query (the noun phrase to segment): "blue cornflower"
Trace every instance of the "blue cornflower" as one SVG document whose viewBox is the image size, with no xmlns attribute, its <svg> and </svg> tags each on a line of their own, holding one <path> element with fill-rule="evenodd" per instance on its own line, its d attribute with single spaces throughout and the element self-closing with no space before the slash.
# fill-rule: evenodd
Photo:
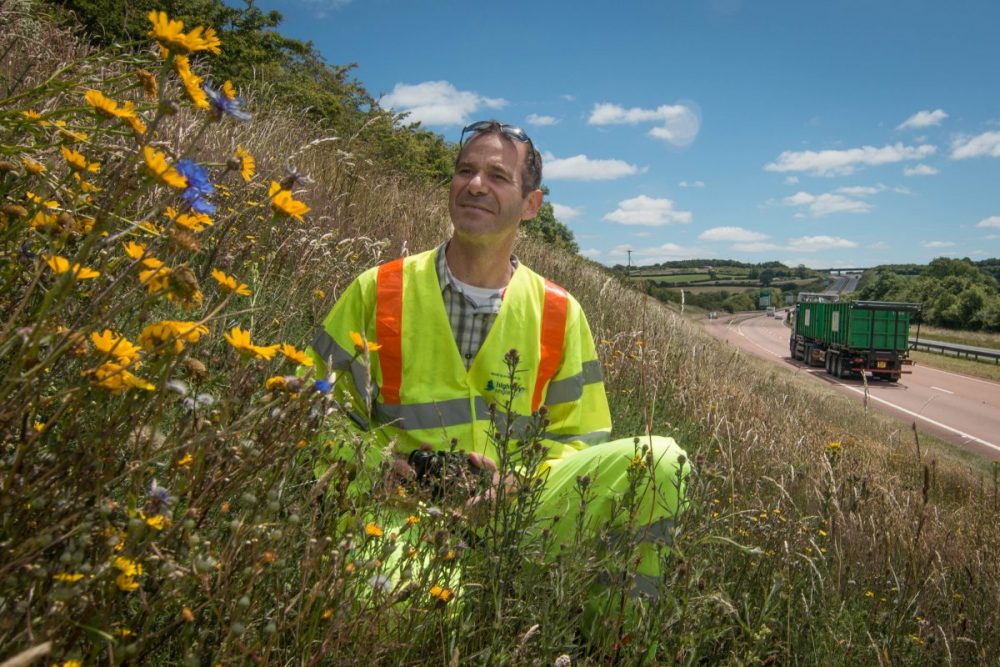
<svg viewBox="0 0 1000 667">
<path fill-rule="evenodd" d="M 151 483 L 147 498 L 147 508 L 150 514 L 159 514 L 163 515 L 167 513 L 170 505 L 173 501 L 169 494 L 168 490 L 158 485 L 154 478 Z"/>
<path fill-rule="evenodd" d="M 328 380 L 318 380 L 314 382 L 313 388 L 317 391 L 322 393 L 326 393 L 330 392 L 333 386 L 332 382 Z"/>
<path fill-rule="evenodd" d="M 191 160 L 181 159 L 175 165 L 176 170 L 186 178 L 188 185 L 182 196 L 190 205 L 195 212 L 211 215 L 215 212 L 216 206 L 205 198 L 214 194 L 214 185 L 210 182 L 207 169 Z"/>
<path fill-rule="evenodd" d="M 251 115 L 243 110 L 242 105 L 246 102 L 243 98 L 236 95 L 230 83 L 226 82 L 223 87 L 217 90 L 206 84 L 202 87 L 207 96 L 210 103 L 212 111 L 219 120 L 224 116 L 229 116 L 241 121 L 250 121 Z"/>
</svg>

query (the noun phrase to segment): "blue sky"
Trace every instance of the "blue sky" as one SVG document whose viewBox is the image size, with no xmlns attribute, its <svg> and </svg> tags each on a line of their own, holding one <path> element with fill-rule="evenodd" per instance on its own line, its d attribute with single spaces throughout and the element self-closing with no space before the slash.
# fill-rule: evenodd
<svg viewBox="0 0 1000 667">
<path fill-rule="evenodd" d="M 937 256 L 1000 257 L 1000 93 L 997 42 L 1000 2 L 983 0 L 953 2 L 854 0 L 663 0 L 656 2 L 450 2 L 443 0 L 259 0 L 257 6 L 284 14 L 283 34 L 312 42 L 331 64 L 357 63 L 356 76 L 384 106 L 402 112 L 454 142 L 467 122 L 494 117 L 526 129 L 545 158 L 545 181 L 558 217 L 572 229 L 583 253 L 605 264 L 625 263 L 630 248 L 633 264 L 692 258 L 737 259 L 752 262 L 776 260 L 818 268 L 929 261 Z"/>
</svg>

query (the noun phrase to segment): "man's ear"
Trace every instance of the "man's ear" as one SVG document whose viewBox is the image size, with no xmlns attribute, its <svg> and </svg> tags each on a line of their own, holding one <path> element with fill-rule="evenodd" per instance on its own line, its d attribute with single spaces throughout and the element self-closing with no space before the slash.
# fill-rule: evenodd
<svg viewBox="0 0 1000 667">
<path fill-rule="evenodd" d="M 536 189 L 527 196 L 522 212 L 521 220 L 531 220 L 536 216 L 543 202 L 543 194 L 541 189 Z"/>
</svg>

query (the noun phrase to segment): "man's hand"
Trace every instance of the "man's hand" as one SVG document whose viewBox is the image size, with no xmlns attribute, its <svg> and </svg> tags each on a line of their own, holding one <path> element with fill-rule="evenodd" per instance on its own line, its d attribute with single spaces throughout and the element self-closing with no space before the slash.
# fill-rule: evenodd
<svg viewBox="0 0 1000 667">
<path fill-rule="evenodd" d="M 494 501 L 500 484 L 500 476 L 496 463 L 490 458 L 482 454 L 473 452 L 468 455 L 469 464 L 473 467 L 484 472 L 484 477 L 489 476 L 490 484 L 484 491 L 469 498 L 466 503 L 467 510 L 474 511 L 486 503 Z M 504 490 L 506 495 L 511 495 L 515 490 L 517 482 L 514 473 L 509 473 L 504 480 Z"/>
</svg>

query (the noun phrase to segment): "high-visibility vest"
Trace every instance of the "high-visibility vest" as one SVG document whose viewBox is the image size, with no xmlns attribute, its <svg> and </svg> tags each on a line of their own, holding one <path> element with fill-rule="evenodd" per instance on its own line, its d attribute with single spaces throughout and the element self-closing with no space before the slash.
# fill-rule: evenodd
<svg viewBox="0 0 1000 667">
<path fill-rule="evenodd" d="M 362 274 L 335 305 L 310 349 L 315 359 L 337 370 L 351 369 L 353 393 L 367 405 L 385 440 L 394 439 L 397 451 L 405 453 L 426 444 L 435 449 L 448 449 L 456 439 L 458 448 L 496 457 L 490 421 L 502 432 L 512 419 L 511 432 L 515 441 L 531 423 L 531 415 L 544 405 L 551 421 L 546 438 L 551 457 L 557 457 L 566 446 L 575 448 L 607 439 L 611 424 L 591 334 L 578 303 L 563 289 L 519 264 L 504 292 L 501 309 L 468 370 L 459 351 L 444 306 L 435 262 L 436 250 L 387 263 Z M 349 336 L 364 327 L 366 338 L 379 346 L 364 365 Z M 512 373 L 505 358 L 516 349 L 518 360 Z"/>
</svg>

